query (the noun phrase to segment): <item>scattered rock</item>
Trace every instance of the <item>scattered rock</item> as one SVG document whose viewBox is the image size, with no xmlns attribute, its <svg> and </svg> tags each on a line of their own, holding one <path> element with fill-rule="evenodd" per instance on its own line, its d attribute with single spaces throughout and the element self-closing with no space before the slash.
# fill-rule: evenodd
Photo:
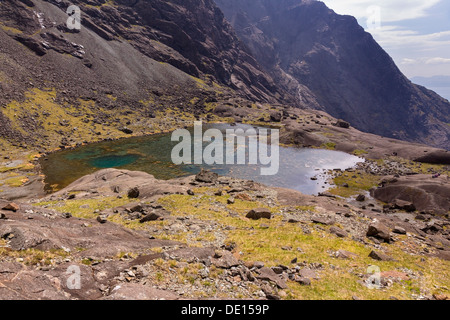
<svg viewBox="0 0 450 320">
<path fill-rule="evenodd" d="M 212 183 L 216 182 L 218 178 L 218 174 L 207 170 L 202 169 L 195 177 L 195 180 L 199 182 L 208 183 Z"/>
<path fill-rule="evenodd" d="M 407 233 L 405 229 L 401 227 L 397 226 L 395 226 L 393 230 L 393 233 L 404 235 Z"/>
<path fill-rule="evenodd" d="M 105 224 L 107 221 L 107 217 L 103 215 L 99 215 L 96 220 L 100 223 L 103 224 Z"/>
<path fill-rule="evenodd" d="M 311 218 L 311 221 L 315 223 L 326 225 L 333 225 L 335 223 L 335 219 L 331 217 L 327 217 L 315 216 Z"/>
<path fill-rule="evenodd" d="M 393 202 L 393 207 L 396 209 L 404 210 L 408 212 L 412 212 L 416 211 L 416 209 L 415 205 L 411 202 L 398 199 L 395 199 L 394 204 Z"/>
<path fill-rule="evenodd" d="M 14 203 L 10 203 L 8 204 L 2 208 L 2 210 L 9 211 L 17 212 L 19 209 L 20 211 L 20 209 L 19 205 L 18 205 Z"/>
<path fill-rule="evenodd" d="M 119 130 L 126 134 L 133 134 L 133 130 L 130 129 L 126 127 L 121 127 L 123 128 L 119 128 Z"/>
<path fill-rule="evenodd" d="M 263 268 L 257 269 L 258 274 L 256 277 L 257 279 L 262 280 L 271 281 L 275 283 L 281 289 L 287 289 L 287 287 L 286 282 L 271 269 L 266 267 L 261 267 Z"/>
<path fill-rule="evenodd" d="M 433 298 L 438 301 L 445 301 L 449 300 L 449 297 L 445 295 L 441 294 L 433 294 Z"/>
<path fill-rule="evenodd" d="M 338 127 L 347 129 L 350 128 L 350 123 L 349 123 L 345 121 L 340 119 L 340 120 L 337 121 L 334 125 Z"/>
<path fill-rule="evenodd" d="M 239 265 L 239 262 L 230 251 L 224 251 L 220 253 L 220 257 L 216 254 L 214 258 L 211 261 L 213 265 L 219 268 L 228 269 Z"/>
<path fill-rule="evenodd" d="M 310 286 L 311 284 L 311 279 L 303 277 L 298 276 L 296 275 L 294 279 L 295 281 L 301 285 L 306 286 Z"/>
<path fill-rule="evenodd" d="M 370 252 L 369 257 L 375 260 L 382 261 L 394 261 L 394 259 L 388 255 L 385 254 L 380 252 L 375 251 L 371 251 L 371 254 Z"/>
<path fill-rule="evenodd" d="M 350 259 L 354 259 L 359 256 L 354 253 L 344 250 L 338 250 L 335 254 L 336 258 L 347 260 Z"/>
<path fill-rule="evenodd" d="M 269 209 L 263 208 L 258 208 L 252 210 L 247 213 L 246 217 L 253 220 L 258 220 L 263 218 L 266 219 L 271 219 L 271 213 Z"/>
<path fill-rule="evenodd" d="M 163 218 L 162 216 L 156 213 L 150 213 L 139 220 L 140 223 L 144 223 L 146 222 L 159 220 Z"/>
<path fill-rule="evenodd" d="M 281 122 L 282 118 L 282 113 L 280 112 L 274 111 L 270 113 L 270 117 L 271 121 L 276 122 Z"/>
<path fill-rule="evenodd" d="M 307 278 L 314 279 L 318 280 L 319 278 L 317 274 L 314 270 L 308 268 L 304 268 L 299 271 L 299 275 L 304 278 Z"/>
<path fill-rule="evenodd" d="M 140 191 L 138 187 L 134 187 L 129 190 L 127 194 L 129 198 L 134 199 L 139 197 L 140 193 Z"/>
<path fill-rule="evenodd" d="M 367 237 L 374 237 L 383 240 L 388 243 L 390 242 L 390 230 L 386 226 L 379 222 L 375 222 L 377 223 L 372 223 L 369 227 L 367 233 L 366 232 Z"/>
<path fill-rule="evenodd" d="M 364 202 L 366 200 L 366 196 L 362 194 L 361 194 L 357 196 L 356 201 L 360 202 Z"/>
<path fill-rule="evenodd" d="M 335 234 L 337 236 L 341 238 L 346 238 L 348 235 L 349 234 L 345 231 L 337 227 L 333 226 L 329 230 L 331 234 Z"/>
</svg>

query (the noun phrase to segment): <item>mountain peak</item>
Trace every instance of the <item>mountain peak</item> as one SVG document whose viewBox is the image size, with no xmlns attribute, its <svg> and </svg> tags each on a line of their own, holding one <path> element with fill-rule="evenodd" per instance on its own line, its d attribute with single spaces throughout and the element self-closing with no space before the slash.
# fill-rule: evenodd
<svg viewBox="0 0 450 320">
<path fill-rule="evenodd" d="M 315 97 L 315 103 L 310 103 L 307 107 L 324 110 L 333 116 L 346 120 L 360 130 L 384 136 L 424 143 L 439 147 L 450 149 L 450 126 L 450 104 L 433 92 L 413 84 L 403 75 L 390 56 L 383 50 L 369 33 L 365 32 L 354 17 L 337 14 L 320 1 L 234 0 L 215 0 L 242 40 L 249 48 L 252 54 L 271 75 L 282 88 L 301 99 L 303 93 Z"/>
</svg>

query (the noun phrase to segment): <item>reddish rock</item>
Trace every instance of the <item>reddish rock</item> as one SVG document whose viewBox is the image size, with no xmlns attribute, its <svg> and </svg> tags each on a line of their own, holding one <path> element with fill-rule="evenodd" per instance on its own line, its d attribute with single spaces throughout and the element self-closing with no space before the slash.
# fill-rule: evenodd
<svg viewBox="0 0 450 320">
<path fill-rule="evenodd" d="M 2 208 L 2 210 L 17 212 L 19 209 L 20 211 L 20 209 L 19 205 L 18 205 L 14 203 L 9 203 L 9 204 Z"/>
</svg>

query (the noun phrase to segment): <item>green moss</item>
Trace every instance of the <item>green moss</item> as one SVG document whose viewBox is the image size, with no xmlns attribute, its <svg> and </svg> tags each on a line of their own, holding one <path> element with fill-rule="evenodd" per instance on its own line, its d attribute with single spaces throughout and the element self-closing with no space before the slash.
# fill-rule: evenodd
<svg viewBox="0 0 450 320">
<path fill-rule="evenodd" d="M 7 257 L 12 258 L 21 259 L 22 263 L 29 265 L 37 265 L 38 263 L 42 265 L 53 265 L 57 259 L 64 259 L 71 255 L 65 251 L 61 249 L 53 249 L 46 251 L 39 250 L 35 249 L 30 249 L 15 251 L 9 248 L 5 247 L 0 247 L 0 260 Z"/>
<path fill-rule="evenodd" d="M 363 172 L 354 173 L 350 172 L 344 172 L 343 174 L 333 179 L 335 187 L 329 190 L 331 194 L 347 198 L 353 196 L 357 195 L 364 191 L 368 191 L 372 188 L 377 186 L 381 182 L 381 177 L 373 175 Z M 348 185 L 348 187 L 343 187 L 344 183 Z"/>
<path fill-rule="evenodd" d="M 3 182 L 10 187 L 21 187 L 24 183 L 28 181 L 27 177 L 18 175 L 12 178 L 7 179 Z"/>
<path fill-rule="evenodd" d="M 332 142 L 329 142 L 322 144 L 320 148 L 331 150 L 335 150 L 336 148 L 336 143 Z"/>
<path fill-rule="evenodd" d="M 120 199 L 116 197 L 102 197 L 104 198 L 99 198 L 83 200 L 78 200 L 52 201 L 37 203 L 33 205 L 38 206 L 45 206 L 46 208 L 50 208 L 62 213 L 70 213 L 74 216 L 79 218 L 94 219 L 99 215 L 93 212 L 97 210 L 101 211 L 125 205 L 132 202 L 131 200 L 126 197 Z"/>
<path fill-rule="evenodd" d="M 354 150 L 353 153 L 355 156 L 361 156 L 369 153 L 365 150 L 357 149 L 359 150 Z"/>
</svg>

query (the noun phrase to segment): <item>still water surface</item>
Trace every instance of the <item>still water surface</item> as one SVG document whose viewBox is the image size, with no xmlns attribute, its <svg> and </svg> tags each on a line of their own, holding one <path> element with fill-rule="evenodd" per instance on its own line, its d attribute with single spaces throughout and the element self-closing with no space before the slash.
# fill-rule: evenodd
<svg viewBox="0 0 450 320">
<path fill-rule="evenodd" d="M 172 149 L 178 142 L 171 142 L 171 133 L 151 136 L 136 137 L 114 141 L 108 141 L 59 152 L 50 155 L 40 163 L 46 178 L 47 188 L 61 189 L 83 176 L 105 168 L 116 168 L 147 172 L 159 179 L 168 179 L 196 174 L 203 168 L 211 170 L 219 174 L 236 178 L 252 180 L 271 186 L 288 188 L 298 190 L 305 194 L 313 195 L 326 190 L 328 176 L 324 174 L 326 170 L 335 169 L 340 169 L 344 170 L 355 166 L 359 162 L 364 162 L 361 158 L 341 152 L 315 149 L 302 149 L 291 147 L 280 147 L 279 152 L 280 166 L 278 174 L 271 176 L 260 176 L 261 165 L 177 165 L 173 164 L 171 158 Z M 245 130 L 253 127 L 246 125 L 240 125 L 233 127 L 227 124 L 204 125 L 204 129 L 214 128 L 221 130 L 241 128 Z M 317 180 L 310 179 L 317 176 Z"/>
</svg>

